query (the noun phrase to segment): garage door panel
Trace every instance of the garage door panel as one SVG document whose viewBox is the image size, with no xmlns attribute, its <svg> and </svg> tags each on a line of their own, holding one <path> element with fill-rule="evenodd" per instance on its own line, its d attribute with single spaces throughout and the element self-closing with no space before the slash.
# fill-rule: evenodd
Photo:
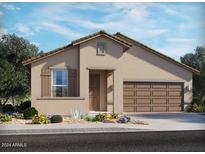
<svg viewBox="0 0 205 154">
<path fill-rule="evenodd" d="M 169 106 L 176 106 L 181 107 L 181 104 L 179 103 L 169 103 Z"/>
<path fill-rule="evenodd" d="M 183 84 L 179 83 L 163 83 L 145 82 L 128 82 L 130 83 L 125 82 L 124 85 L 123 93 L 124 93 L 123 97 L 124 105 L 123 104 L 124 109 L 122 109 L 126 112 L 178 112 L 182 110 L 182 106 L 183 96 L 182 98 L 183 90 Z"/>
<path fill-rule="evenodd" d="M 181 111 L 181 107 L 175 106 L 171 107 L 173 106 L 169 106 L 168 109 L 170 112 L 177 112 Z"/>
<path fill-rule="evenodd" d="M 169 91 L 168 94 L 168 96 L 181 96 L 181 91 Z"/>
<path fill-rule="evenodd" d="M 166 106 L 153 106 L 153 112 L 166 112 L 167 110 L 166 111 Z"/>
<path fill-rule="evenodd" d="M 136 91 L 136 96 L 150 96 L 151 94 L 151 92 L 149 91 Z"/>
<path fill-rule="evenodd" d="M 135 103 L 135 99 L 133 98 L 125 98 L 124 100 L 124 104 L 134 104 Z"/>
<path fill-rule="evenodd" d="M 137 103 L 136 106 L 139 107 L 144 107 L 142 106 L 146 107 L 150 107 L 150 104 L 146 103 L 148 104 L 142 103 Z"/>
<path fill-rule="evenodd" d="M 136 108 L 136 112 L 151 112 L 150 107 L 142 106 L 137 106 Z"/>
<path fill-rule="evenodd" d="M 130 96 L 128 97 L 133 96 L 135 95 L 135 91 L 127 90 L 124 91 L 124 95 L 125 97 Z"/>
<path fill-rule="evenodd" d="M 169 100 L 168 98 L 169 105 L 170 103 L 175 104 L 181 104 L 181 98 L 170 98 Z"/>
<path fill-rule="evenodd" d="M 136 98 L 136 103 L 138 104 L 142 103 L 143 104 L 150 104 L 151 102 L 152 101 L 148 98 Z"/>
<path fill-rule="evenodd" d="M 137 105 L 133 104 L 124 104 L 124 107 L 135 107 Z"/>
<path fill-rule="evenodd" d="M 153 96 L 159 96 L 166 97 L 166 91 L 152 91 Z"/>
<path fill-rule="evenodd" d="M 136 88 L 139 89 L 150 89 L 151 87 L 151 85 L 147 83 L 136 83 Z"/>
<path fill-rule="evenodd" d="M 162 103 L 166 104 L 167 100 L 166 98 L 154 98 L 152 99 L 153 101 L 152 100 L 153 104 L 157 104 Z"/>
<path fill-rule="evenodd" d="M 125 106 L 124 107 L 124 112 L 135 112 L 134 108 L 135 110 L 135 107 L 129 106 L 131 107 Z"/>
<path fill-rule="evenodd" d="M 154 107 L 167 106 L 167 104 L 163 103 L 158 103 L 151 105 Z"/>
<path fill-rule="evenodd" d="M 167 85 L 165 84 L 153 84 L 152 87 L 154 89 L 166 89 L 167 87 Z"/>
</svg>

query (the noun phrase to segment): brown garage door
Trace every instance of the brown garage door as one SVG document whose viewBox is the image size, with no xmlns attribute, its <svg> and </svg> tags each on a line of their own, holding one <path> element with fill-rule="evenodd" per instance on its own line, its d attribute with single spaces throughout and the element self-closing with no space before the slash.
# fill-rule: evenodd
<svg viewBox="0 0 205 154">
<path fill-rule="evenodd" d="M 183 83 L 177 83 L 147 82 L 124 82 L 123 91 L 123 111 L 126 112 L 178 112 L 183 110 L 182 106 L 183 104 Z"/>
</svg>

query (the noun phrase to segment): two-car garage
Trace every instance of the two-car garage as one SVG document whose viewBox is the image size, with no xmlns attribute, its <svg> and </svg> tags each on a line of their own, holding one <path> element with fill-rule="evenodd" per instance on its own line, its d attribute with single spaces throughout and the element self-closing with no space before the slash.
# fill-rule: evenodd
<svg viewBox="0 0 205 154">
<path fill-rule="evenodd" d="M 123 85 L 123 111 L 126 112 L 179 112 L 183 110 L 183 83 L 177 82 L 124 82 Z"/>
</svg>

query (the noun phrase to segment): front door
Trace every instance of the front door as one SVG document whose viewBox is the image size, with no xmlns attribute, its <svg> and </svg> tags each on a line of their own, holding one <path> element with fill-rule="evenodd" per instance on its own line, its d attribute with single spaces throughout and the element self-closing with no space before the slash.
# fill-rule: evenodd
<svg viewBox="0 0 205 154">
<path fill-rule="evenodd" d="M 99 106 L 100 102 L 100 75 L 98 74 L 90 74 L 89 79 L 89 110 L 92 111 L 99 111 L 100 109 L 100 104 Z"/>
</svg>

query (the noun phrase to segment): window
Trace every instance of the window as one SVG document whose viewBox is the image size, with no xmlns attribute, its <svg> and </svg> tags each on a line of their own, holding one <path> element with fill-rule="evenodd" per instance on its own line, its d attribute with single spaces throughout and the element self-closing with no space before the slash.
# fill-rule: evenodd
<svg viewBox="0 0 205 154">
<path fill-rule="evenodd" d="M 54 68 L 53 73 L 52 80 L 53 78 L 52 85 L 52 96 L 55 97 L 64 97 L 68 96 L 68 73 L 67 69 L 55 69 Z"/>
<path fill-rule="evenodd" d="M 97 45 L 97 55 L 103 55 L 103 57 L 106 53 L 106 43 L 102 42 L 98 42 Z"/>
</svg>

